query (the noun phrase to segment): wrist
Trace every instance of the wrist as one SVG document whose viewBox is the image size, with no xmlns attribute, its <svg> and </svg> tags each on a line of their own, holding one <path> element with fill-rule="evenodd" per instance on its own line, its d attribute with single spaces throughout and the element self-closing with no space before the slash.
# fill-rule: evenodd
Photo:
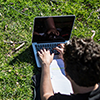
<svg viewBox="0 0 100 100">
<path fill-rule="evenodd" d="M 42 67 L 49 67 L 50 65 L 51 64 L 43 63 L 42 62 Z"/>
<path fill-rule="evenodd" d="M 42 74 L 46 76 L 48 76 L 50 73 L 50 69 L 49 65 L 45 64 L 43 65 L 42 66 Z"/>
</svg>

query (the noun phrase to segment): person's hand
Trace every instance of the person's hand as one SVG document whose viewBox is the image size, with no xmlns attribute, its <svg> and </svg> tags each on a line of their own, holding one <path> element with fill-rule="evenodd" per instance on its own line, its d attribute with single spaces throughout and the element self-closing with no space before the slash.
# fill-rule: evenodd
<svg viewBox="0 0 100 100">
<path fill-rule="evenodd" d="M 50 54 L 50 51 L 45 49 L 40 49 L 42 50 L 38 51 L 39 56 L 41 64 L 43 65 L 41 66 L 47 65 L 45 66 L 50 66 L 51 63 L 53 59 L 54 55 L 54 53 Z"/>
<path fill-rule="evenodd" d="M 58 31 L 55 29 L 50 29 L 47 33 L 48 35 L 52 33 L 53 34 L 57 36 L 61 35 L 60 34 L 59 31 Z"/>
<path fill-rule="evenodd" d="M 49 29 L 51 30 L 47 31 L 47 33 L 46 33 L 48 37 L 49 35 L 49 39 L 54 39 L 58 36 L 60 35 L 59 31 L 57 31 L 57 30 L 53 28 L 54 29 Z"/>
<path fill-rule="evenodd" d="M 55 48 L 54 49 L 56 50 L 60 53 L 59 56 L 60 59 L 64 60 L 63 57 L 64 49 L 64 45 L 66 44 L 60 44 Z M 62 48 L 57 47 L 60 46 Z"/>
</svg>

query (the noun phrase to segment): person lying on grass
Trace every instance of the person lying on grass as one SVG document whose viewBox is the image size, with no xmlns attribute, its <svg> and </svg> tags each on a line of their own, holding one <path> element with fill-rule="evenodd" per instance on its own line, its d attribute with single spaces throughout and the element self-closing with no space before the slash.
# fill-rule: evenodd
<svg viewBox="0 0 100 100">
<path fill-rule="evenodd" d="M 100 45 L 94 42 L 93 40 L 84 38 L 85 39 L 74 37 L 69 41 L 69 44 L 65 43 L 66 44 L 60 44 L 61 46 L 61 48 L 57 47 L 55 49 L 59 52 L 60 52 L 59 56 L 63 59 L 65 67 L 66 79 L 67 77 L 70 81 L 71 82 L 74 93 L 70 95 L 65 95 L 58 93 L 54 94 L 51 82 L 50 75 L 50 68 L 49 68 L 54 56 L 54 53 L 50 54 L 50 51 L 45 49 L 45 48 L 40 50 L 38 52 L 40 59 L 42 67 L 41 77 L 40 90 L 41 100 L 100 100 Z"/>
</svg>

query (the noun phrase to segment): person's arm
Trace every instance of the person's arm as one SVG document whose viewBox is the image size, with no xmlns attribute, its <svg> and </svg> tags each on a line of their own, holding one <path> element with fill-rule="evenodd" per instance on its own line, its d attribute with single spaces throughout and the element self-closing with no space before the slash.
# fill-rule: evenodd
<svg viewBox="0 0 100 100">
<path fill-rule="evenodd" d="M 61 35 L 60 34 L 58 30 L 57 32 L 54 21 L 52 17 L 48 17 L 50 18 L 47 18 L 45 22 L 46 30 L 46 34 L 53 34 L 57 36 Z"/>
<path fill-rule="evenodd" d="M 48 30 L 52 29 L 56 29 L 54 21 L 52 17 L 48 17 L 50 18 L 47 18 L 45 22 L 46 28 Z"/>
<path fill-rule="evenodd" d="M 40 86 L 40 90 L 41 100 L 47 100 L 50 96 L 54 95 L 52 86 L 51 82 L 50 73 L 50 68 L 49 68 L 54 56 L 54 54 L 50 54 L 50 51 L 45 49 L 41 50 L 40 52 L 38 52 L 42 66 L 41 79 Z"/>
</svg>

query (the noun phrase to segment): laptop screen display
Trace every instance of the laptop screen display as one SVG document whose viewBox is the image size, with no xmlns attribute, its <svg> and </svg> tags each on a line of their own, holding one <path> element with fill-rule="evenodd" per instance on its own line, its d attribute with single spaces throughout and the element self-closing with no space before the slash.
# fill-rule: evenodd
<svg viewBox="0 0 100 100">
<path fill-rule="evenodd" d="M 33 34 L 32 42 L 40 42 L 38 43 L 43 42 L 53 42 L 60 41 L 58 42 L 62 41 L 66 41 L 69 40 L 71 33 L 74 22 L 75 16 L 61 16 L 59 17 L 36 17 L 34 21 Z"/>
</svg>

